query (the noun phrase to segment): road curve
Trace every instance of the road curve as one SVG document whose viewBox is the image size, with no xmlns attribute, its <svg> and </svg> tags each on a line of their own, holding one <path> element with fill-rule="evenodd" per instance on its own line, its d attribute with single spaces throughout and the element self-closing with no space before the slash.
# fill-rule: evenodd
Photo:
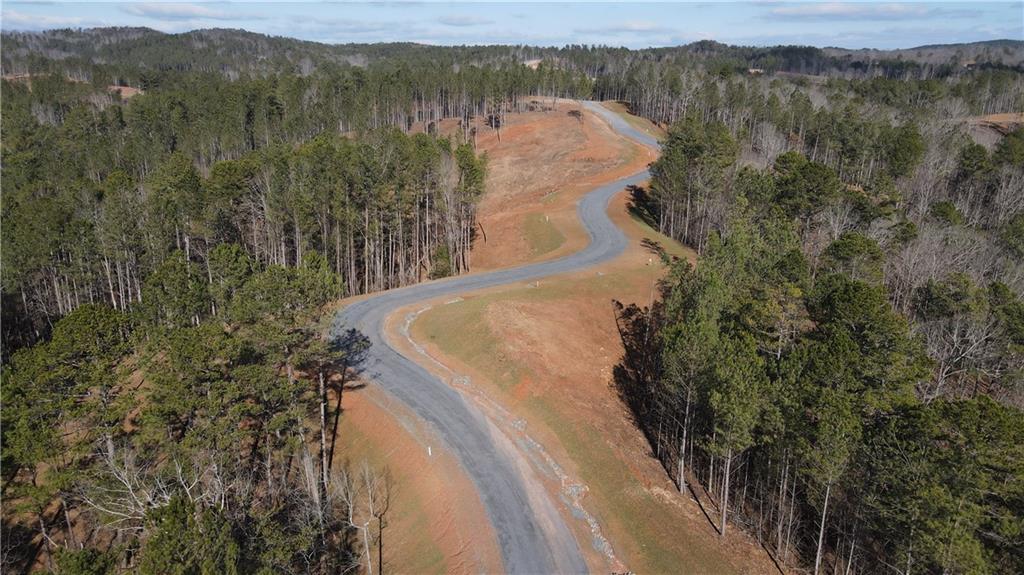
<svg viewBox="0 0 1024 575">
<path fill-rule="evenodd" d="M 586 573 L 587 568 L 575 538 L 550 501 L 538 501 L 525 486 L 523 477 L 493 425 L 457 391 L 390 345 L 384 333 L 386 318 L 399 308 L 435 298 L 575 271 L 613 259 L 624 251 L 628 240 L 607 216 L 607 208 L 611 198 L 628 186 L 638 184 L 649 177 L 645 171 L 600 187 L 588 193 L 578 203 L 577 214 L 590 239 L 589 245 L 581 251 L 558 259 L 486 273 L 466 275 L 383 292 L 354 303 L 341 310 L 332 322 L 331 336 L 338 339 L 350 329 L 356 329 L 369 339 L 370 348 L 361 366 L 364 374 L 430 424 L 460 462 L 479 492 L 483 505 L 496 533 L 506 573 Z M 645 145 L 658 147 L 656 138 L 632 128 L 624 119 L 595 102 L 583 102 L 586 108 L 603 119 L 618 133 Z"/>
</svg>

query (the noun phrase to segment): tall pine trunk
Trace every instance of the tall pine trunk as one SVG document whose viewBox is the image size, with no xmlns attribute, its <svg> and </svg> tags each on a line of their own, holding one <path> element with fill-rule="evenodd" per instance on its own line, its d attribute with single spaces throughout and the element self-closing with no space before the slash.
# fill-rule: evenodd
<svg viewBox="0 0 1024 575">
<path fill-rule="evenodd" d="M 824 503 L 820 523 L 814 571 L 814 575 L 818 575 L 821 561 L 826 517 L 830 494 L 831 481 L 826 484 L 826 490 Z"/>
<path fill-rule="evenodd" d="M 724 484 L 722 501 L 720 535 L 724 538 L 726 531 L 727 514 L 730 484 L 730 473 L 732 457 L 732 450 L 729 449 L 726 456 L 724 475 Z"/>
<path fill-rule="evenodd" d="M 319 389 L 320 433 L 320 443 L 322 495 L 326 496 L 329 479 L 329 468 L 328 455 L 326 443 L 326 421 L 327 399 L 325 380 L 322 368 L 318 370 Z"/>
</svg>

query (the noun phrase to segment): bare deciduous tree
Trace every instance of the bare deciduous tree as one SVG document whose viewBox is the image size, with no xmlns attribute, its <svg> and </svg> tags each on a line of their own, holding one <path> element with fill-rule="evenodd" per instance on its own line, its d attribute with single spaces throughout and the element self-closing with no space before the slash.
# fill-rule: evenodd
<svg viewBox="0 0 1024 575">
<path fill-rule="evenodd" d="M 374 561 L 371 549 L 376 545 L 377 549 L 377 573 L 383 573 L 384 563 L 384 546 L 383 533 L 387 523 L 386 518 L 391 506 L 392 484 L 388 470 L 380 471 L 373 469 L 365 460 L 356 471 L 345 470 L 334 479 L 335 489 L 343 502 L 346 511 L 345 524 L 361 534 L 366 573 L 370 575 L 374 574 Z"/>
</svg>

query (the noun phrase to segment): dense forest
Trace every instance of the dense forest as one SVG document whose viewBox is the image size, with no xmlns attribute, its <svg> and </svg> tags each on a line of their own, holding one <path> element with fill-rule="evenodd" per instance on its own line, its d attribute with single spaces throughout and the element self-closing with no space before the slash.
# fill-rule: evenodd
<svg viewBox="0 0 1024 575">
<path fill-rule="evenodd" d="M 66 60 L 51 61 L 35 52 L 49 71 L 3 79 L 3 128 L 3 570 L 38 566 L 62 573 L 97 573 L 120 569 L 163 574 L 172 563 L 182 572 L 342 572 L 361 567 L 370 573 L 380 555 L 388 488 L 387 471 L 344 462 L 334 448 L 346 379 L 361 350 L 361 338 L 327 343 L 317 327 L 327 304 L 345 296 L 377 291 L 469 270 L 477 201 L 483 195 L 486 159 L 474 150 L 475 116 L 498 128 L 503 115 L 526 106 L 519 96 L 552 94 L 563 88 L 542 86 L 557 74 L 520 66 L 415 69 L 406 62 L 390 61 L 366 68 L 324 64 L 312 74 L 233 75 L 197 70 L 102 67 L 86 82 Z M 142 91 L 124 93 L 107 85 L 124 86 L 128 76 L 139 79 Z M 438 124 L 448 118 L 458 126 L 442 136 Z M 157 45 L 155 55 L 174 51 Z"/>
<path fill-rule="evenodd" d="M 902 54 L 840 52 L 798 47 L 746 48 L 703 42 L 675 48 L 636 50 L 601 47 L 431 47 L 412 44 L 326 45 L 223 29 L 172 34 L 124 28 L 2 34 L 2 390 L 3 570 L 38 568 L 60 573 L 186 573 L 373 572 L 378 565 L 390 487 L 386 470 L 348 463 L 334 448 L 343 395 L 364 345 L 356 333 L 340 342 L 325 341 L 318 325 L 331 301 L 468 271 L 488 161 L 474 148 L 476 130 L 499 130 L 506 115 L 529 109 L 537 97 L 618 99 L 670 131 L 649 187 L 634 192 L 636 213 L 701 254 L 696 267 L 677 261 L 652 308 L 622 307 L 619 324 L 628 350 L 618 374 L 619 389 L 672 478 L 716 501 L 721 531 L 740 523 L 785 565 L 832 572 L 1022 572 L 1024 522 L 1024 134 L 1019 129 L 976 144 L 968 117 L 1024 109 L 1023 43 L 991 43 Z"/>
<path fill-rule="evenodd" d="M 675 261 L 654 306 L 618 305 L 618 324 L 627 351 L 616 375 L 618 389 L 677 487 L 707 502 L 721 534 L 737 523 L 756 537 L 779 563 L 819 573 L 1018 573 L 1024 570 L 1024 222 L 1024 129 L 1010 127 L 987 147 L 973 141 L 965 115 L 1024 110 L 1024 78 L 1019 72 L 986 70 L 946 79 L 797 79 L 795 83 L 731 75 L 709 79 L 706 70 L 675 72 L 649 67 L 644 81 L 626 80 L 622 93 L 641 113 L 671 126 L 648 188 L 634 190 L 634 211 L 667 234 L 697 249 L 697 264 Z"/>
<path fill-rule="evenodd" d="M 474 205 L 482 190 L 485 160 L 473 153 L 471 116 L 497 116 L 524 104 L 514 96 L 546 92 L 540 80 L 494 95 L 495 85 L 532 71 L 521 65 L 513 71 L 468 68 L 460 72 L 429 70 L 414 78 L 406 65 L 323 71 L 312 77 L 287 76 L 233 80 L 203 72 L 171 74 L 165 84 L 125 100 L 100 84 L 77 82 L 53 74 L 4 83 L 4 295 L 4 339 L 10 344 L 34 341 L 48 331 L 53 321 L 84 302 L 108 301 L 124 310 L 140 299 L 142 282 L 171 249 L 182 249 L 189 259 L 205 260 L 212 247 L 229 241 L 241 245 L 257 263 L 296 266 L 308 250 L 319 251 L 345 282 L 347 293 L 358 294 L 402 285 L 423 278 L 468 270 L 468 246 L 475 229 Z M 417 121 L 421 132 L 436 132 L 437 122 L 454 117 L 466 128 L 448 139 L 407 134 Z"/>
</svg>

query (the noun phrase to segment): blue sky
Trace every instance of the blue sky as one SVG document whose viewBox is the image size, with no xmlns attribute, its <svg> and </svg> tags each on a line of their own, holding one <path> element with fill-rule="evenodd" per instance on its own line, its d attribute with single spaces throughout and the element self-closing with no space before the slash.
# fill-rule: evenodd
<svg viewBox="0 0 1024 575">
<path fill-rule="evenodd" d="M 199 28 L 226 27 L 331 43 L 409 41 L 436 44 L 511 44 L 560 45 L 578 43 L 636 47 L 676 45 L 703 39 L 746 45 L 796 44 L 856 48 L 903 48 L 927 44 L 977 41 L 1003 38 L 1024 39 L 1024 0 L 1013 2 L 702 2 L 631 3 L 623 2 L 387 2 L 83 2 L 3 1 L 0 24 L 4 30 L 36 30 L 61 27 L 144 26 L 168 32 L 180 32 Z"/>
</svg>

